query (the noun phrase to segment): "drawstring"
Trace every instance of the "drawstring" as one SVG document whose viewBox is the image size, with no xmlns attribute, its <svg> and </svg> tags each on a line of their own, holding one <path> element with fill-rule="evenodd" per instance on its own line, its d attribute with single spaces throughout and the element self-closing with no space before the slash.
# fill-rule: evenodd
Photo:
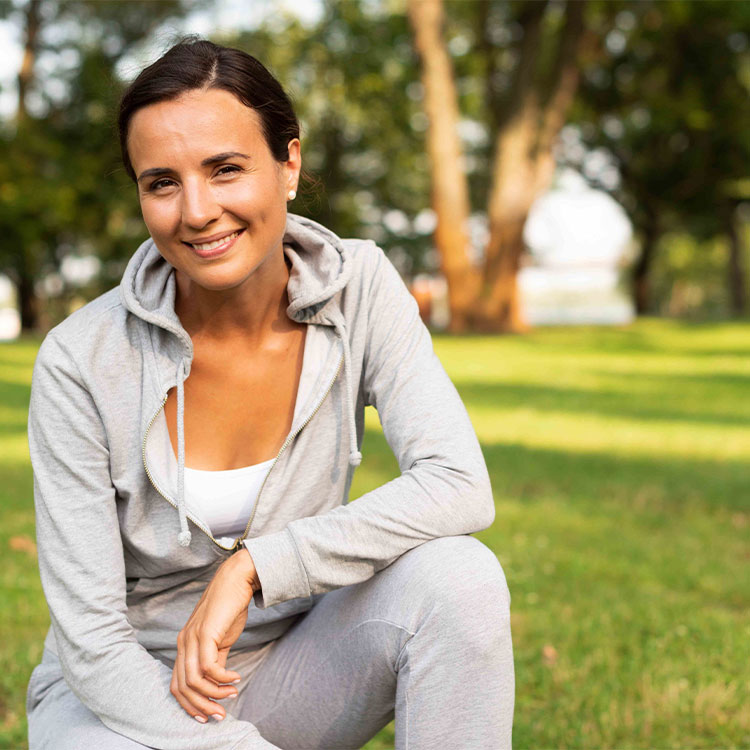
<svg viewBox="0 0 750 750">
<path fill-rule="evenodd" d="M 348 338 L 344 329 L 343 322 L 338 318 L 332 320 L 336 332 L 342 342 L 344 354 L 344 367 L 346 384 L 345 393 L 349 424 L 350 444 L 349 465 L 355 467 L 361 463 L 362 455 L 357 446 L 357 437 L 351 377 L 351 356 Z"/>
<path fill-rule="evenodd" d="M 181 357 L 177 369 L 177 441 L 178 445 L 177 504 L 181 530 L 178 536 L 178 541 L 181 546 L 186 547 L 190 545 L 191 539 L 191 533 L 188 528 L 185 504 L 184 477 L 185 457 L 184 424 L 184 386 L 185 370 L 184 361 Z"/>
<path fill-rule="evenodd" d="M 184 481 L 185 455 L 184 424 L 184 387 L 185 369 L 184 360 L 180 359 L 177 368 L 177 469 L 177 506 L 180 524 L 180 531 L 178 535 L 178 543 L 185 548 L 191 544 L 191 534 L 187 523 Z M 345 390 L 346 406 L 349 424 L 350 442 L 349 465 L 355 467 L 361 464 L 362 455 L 357 446 L 357 436 L 353 396 L 351 369 L 351 354 L 347 335 L 344 329 L 343 321 L 335 318 L 332 322 L 336 332 L 342 343 L 344 355 Z"/>
</svg>

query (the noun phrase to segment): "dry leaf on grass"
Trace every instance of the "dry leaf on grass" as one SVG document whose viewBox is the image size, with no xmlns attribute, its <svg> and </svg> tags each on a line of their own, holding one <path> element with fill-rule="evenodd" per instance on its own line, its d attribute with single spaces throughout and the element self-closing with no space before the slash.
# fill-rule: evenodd
<svg viewBox="0 0 750 750">
<path fill-rule="evenodd" d="M 16 551 L 25 552 L 34 558 L 37 554 L 37 545 L 30 537 L 23 535 L 19 536 L 14 536 L 9 539 L 9 545 L 12 550 Z"/>
<path fill-rule="evenodd" d="M 546 644 L 542 650 L 542 658 L 545 665 L 551 666 L 555 664 L 557 660 L 558 656 L 556 649 L 550 644 Z"/>
</svg>

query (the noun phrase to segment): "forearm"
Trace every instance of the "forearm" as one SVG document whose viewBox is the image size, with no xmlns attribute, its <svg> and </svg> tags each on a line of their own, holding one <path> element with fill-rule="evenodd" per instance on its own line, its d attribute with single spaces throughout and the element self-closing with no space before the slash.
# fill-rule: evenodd
<svg viewBox="0 0 750 750">
<path fill-rule="evenodd" d="M 223 722 L 211 721 L 202 726 L 184 712 L 170 692 L 171 670 L 136 643 L 120 643 L 97 654 L 76 649 L 74 653 L 65 638 L 56 634 L 59 656 L 66 681 L 84 705 L 94 712 L 108 728 L 146 746 L 162 750 L 225 750 L 229 748 L 257 750 L 276 747 L 262 738 L 252 723 L 238 720 L 228 714 Z"/>
<path fill-rule="evenodd" d="M 434 538 L 472 533 L 488 527 L 494 518 L 494 507 L 488 480 L 483 478 L 481 470 L 470 476 L 452 472 L 430 471 L 424 467 L 410 471 L 350 503 L 320 515 L 292 521 L 280 532 L 247 540 L 263 589 L 255 594 L 255 603 L 261 609 L 295 598 L 311 596 L 343 586 L 355 584 L 367 579 L 412 548 Z"/>
</svg>

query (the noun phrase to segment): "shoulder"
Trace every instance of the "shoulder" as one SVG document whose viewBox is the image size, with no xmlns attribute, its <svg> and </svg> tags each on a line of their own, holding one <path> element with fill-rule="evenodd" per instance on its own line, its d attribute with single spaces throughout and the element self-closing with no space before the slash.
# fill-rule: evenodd
<svg viewBox="0 0 750 750">
<path fill-rule="evenodd" d="M 341 239 L 347 258 L 347 262 L 351 264 L 350 286 L 357 288 L 360 293 L 370 295 L 375 294 L 384 289 L 405 289 L 405 284 L 400 275 L 384 251 L 374 241 L 367 239 Z"/>
<path fill-rule="evenodd" d="M 342 238 L 341 243 L 344 249 L 348 261 L 351 262 L 353 272 L 369 270 L 381 264 L 387 257 L 382 249 L 372 240 L 368 239 L 346 238 Z"/>
<path fill-rule="evenodd" d="M 124 331 L 127 312 L 122 304 L 118 286 L 114 287 L 75 311 L 48 332 L 43 341 L 37 356 L 37 363 L 44 363 L 52 359 L 58 360 L 63 353 L 74 361 L 95 349 L 103 349 L 117 341 Z"/>
<path fill-rule="evenodd" d="M 349 281 L 340 300 L 340 305 L 353 341 L 360 340 L 366 350 L 365 342 L 375 337 L 389 337 L 395 331 L 419 324 L 419 315 L 416 302 L 399 273 L 382 248 L 371 240 L 343 239 L 342 243 L 351 266 Z"/>
</svg>

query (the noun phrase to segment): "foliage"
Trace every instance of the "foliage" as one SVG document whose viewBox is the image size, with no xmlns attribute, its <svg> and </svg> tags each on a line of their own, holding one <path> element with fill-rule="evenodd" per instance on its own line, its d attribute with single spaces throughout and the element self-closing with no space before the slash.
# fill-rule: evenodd
<svg viewBox="0 0 750 750">
<path fill-rule="evenodd" d="M 587 29 L 600 44 L 582 59 L 582 89 L 573 114 L 581 142 L 559 150 L 559 160 L 580 166 L 592 182 L 611 191 L 626 207 L 642 237 L 650 223 L 659 222 L 654 234 L 687 232 L 708 246 L 726 232 L 727 211 L 750 195 L 746 174 L 750 145 L 747 126 L 750 103 L 750 5 L 723 0 L 714 3 L 594 0 L 587 6 Z M 101 277 L 80 291 L 64 284 L 59 306 L 41 322 L 47 326 L 66 310 L 73 294 L 88 298 L 118 282 L 125 261 L 146 234 L 132 187 L 121 169 L 114 125 L 116 100 L 126 59 L 137 68 L 140 49 L 169 23 L 197 7 L 199 0 L 100 2 L 93 0 L 45 0 L 36 54 L 37 64 L 27 98 L 29 117 L 22 123 L 0 122 L 0 270 L 39 286 L 42 278 L 58 273 L 64 256 L 94 253 L 103 261 Z M 215 39 L 242 47 L 267 63 L 294 95 L 303 126 L 303 157 L 320 182 L 301 194 L 291 209 L 321 221 L 343 236 L 370 237 L 382 245 L 406 276 L 438 267 L 431 235 L 433 231 L 421 83 L 403 0 L 326 0 L 321 21 L 307 25 L 291 14 L 273 13 L 260 28 Z M 485 0 L 470 3 L 447 0 L 445 40 L 456 72 L 466 169 L 473 206 L 472 241 L 479 255 L 484 244 L 494 136 L 508 110 L 526 3 Z M 550 58 L 563 18 L 561 2 L 550 2 L 541 32 L 539 56 Z M 0 12 L 22 27 L 29 0 L 5 1 Z M 599 180 L 601 160 L 611 159 L 623 176 L 619 187 Z M 654 276 L 652 310 L 662 310 L 672 290 Z M 595 152 L 584 155 L 581 143 Z"/>
<path fill-rule="evenodd" d="M 597 152 L 596 161 L 606 152 L 623 177 L 620 185 L 604 184 L 595 175 L 591 153 L 569 157 L 598 186 L 610 190 L 627 210 L 642 238 L 669 232 L 688 232 L 703 243 L 725 234 L 739 202 L 750 197 L 744 180 L 750 160 L 750 137 L 747 126 L 750 116 L 750 4 L 731 2 L 700 3 L 683 0 L 667 3 L 649 1 L 616 4 L 615 28 L 603 38 L 604 49 L 599 62 L 585 76 L 572 120 L 578 124 L 583 144 Z M 652 299 L 650 309 L 657 309 L 659 297 Z"/>
<path fill-rule="evenodd" d="M 160 2 L 99 3 L 92 0 L 68 0 L 43 3 L 39 34 L 31 52 L 35 59 L 35 73 L 17 120 L 4 123 L 0 135 L 0 230 L 5 240 L 0 246 L 0 269 L 18 283 L 35 280 L 58 270 L 64 256 L 95 254 L 105 262 L 102 284 L 107 287 L 121 272 L 121 264 L 105 265 L 108 260 L 125 258 L 145 235 L 131 188 L 119 164 L 118 145 L 113 125 L 120 82 L 116 70 L 119 61 L 136 50 L 143 40 L 164 22 L 186 12 L 188 4 L 175 0 Z M 19 25 L 27 21 L 28 3 L 14 11 Z M 89 293 L 100 291 L 101 286 L 95 286 Z"/>
<path fill-rule="evenodd" d="M 728 308 L 727 281 L 727 260 L 728 251 L 726 237 L 719 235 L 702 240 L 686 232 L 666 232 L 660 240 L 651 272 L 654 307 L 660 315 L 683 318 L 704 319 L 718 319 L 726 317 Z M 745 268 L 750 268 L 750 225 L 745 222 L 743 239 L 744 253 L 743 259 Z"/>
</svg>

